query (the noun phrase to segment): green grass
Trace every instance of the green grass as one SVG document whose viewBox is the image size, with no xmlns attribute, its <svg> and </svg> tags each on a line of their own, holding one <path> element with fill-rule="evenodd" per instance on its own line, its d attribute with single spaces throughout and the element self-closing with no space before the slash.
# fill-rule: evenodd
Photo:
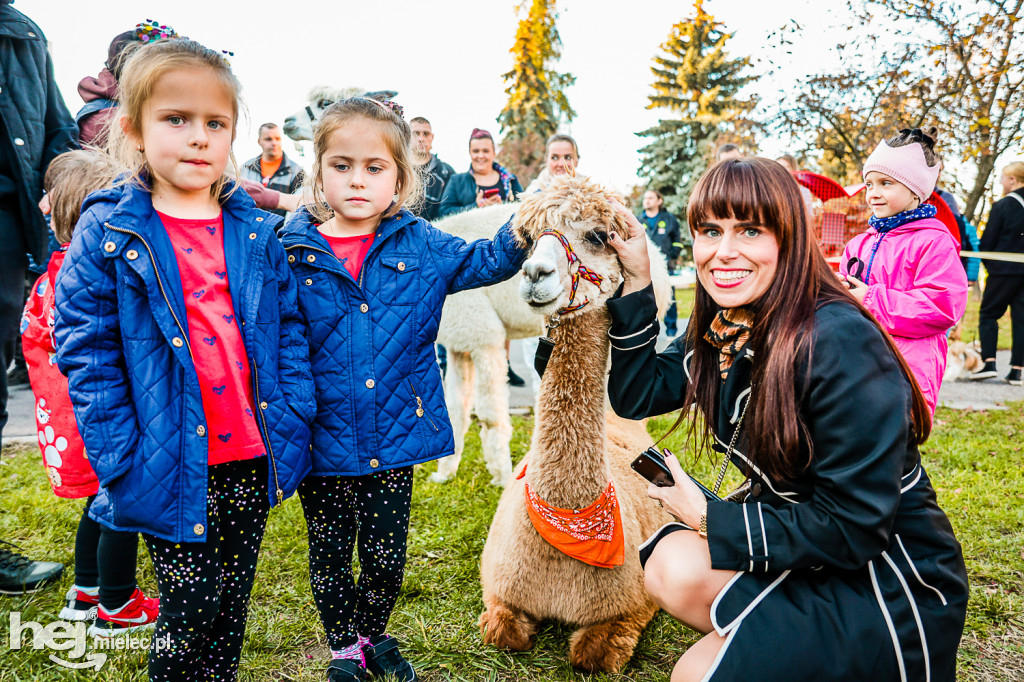
<svg viewBox="0 0 1024 682">
<path fill-rule="evenodd" d="M 478 571 L 479 558 L 500 491 L 491 485 L 481 459 L 477 427 L 471 430 L 458 478 L 440 486 L 426 480 L 434 465 L 417 469 L 406 581 L 389 629 L 398 636 L 426 682 L 446 680 L 607 680 L 643 682 L 666 679 L 675 661 L 698 636 L 661 612 L 648 627 L 625 674 L 584 676 L 567 665 L 568 628 L 553 624 L 543 626 L 532 651 L 513 655 L 483 645 L 475 623 L 482 608 Z M 1024 627 L 1021 589 L 1024 584 L 1024 469 L 1022 404 L 1016 403 L 1004 412 L 962 413 L 940 408 L 934 437 L 923 449 L 925 463 L 964 548 L 972 584 L 966 636 L 959 652 L 961 680 L 977 681 L 1022 679 L 1024 668 Z M 242 680 L 323 680 L 327 650 L 307 581 L 305 525 L 296 499 L 272 512 L 253 595 L 241 673 Z M 50 491 L 35 446 L 13 446 L 5 449 L 0 476 L 0 538 L 19 543 L 30 556 L 72 562 L 73 540 L 82 502 L 56 499 Z M 52 664 L 45 651 L 7 650 L 8 611 L 21 611 L 23 620 L 54 621 L 72 577 L 70 569 L 59 586 L 29 597 L 0 597 L 0 682 L 19 680 L 63 681 L 76 674 Z M 145 680 L 145 654 L 137 652 L 112 652 L 97 680 Z M 513 458 L 519 460 L 528 448 L 532 419 L 514 418 Z M 155 595 L 152 569 L 142 548 L 139 559 L 142 588 Z M 650 432 L 660 437 L 672 422 L 671 416 L 650 421 Z M 706 481 L 712 478 L 712 467 L 705 460 L 691 468 Z M 667 440 L 682 451 L 680 434 Z"/>
</svg>

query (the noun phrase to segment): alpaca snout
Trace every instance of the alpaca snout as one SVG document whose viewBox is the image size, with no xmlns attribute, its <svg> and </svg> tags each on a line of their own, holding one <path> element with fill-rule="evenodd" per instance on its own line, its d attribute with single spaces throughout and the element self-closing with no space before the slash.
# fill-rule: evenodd
<svg viewBox="0 0 1024 682">
<path fill-rule="evenodd" d="M 282 129 L 285 135 L 294 140 L 310 140 L 312 135 L 308 134 L 309 130 L 309 125 L 304 121 L 300 122 L 297 115 L 290 115 L 285 120 Z M 307 115 L 302 117 L 308 119 Z"/>
<path fill-rule="evenodd" d="M 525 278 L 533 284 L 537 283 L 544 278 L 554 275 L 556 269 L 554 264 L 538 259 L 529 259 L 523 266 L 523 273 Z"/>
</svg>

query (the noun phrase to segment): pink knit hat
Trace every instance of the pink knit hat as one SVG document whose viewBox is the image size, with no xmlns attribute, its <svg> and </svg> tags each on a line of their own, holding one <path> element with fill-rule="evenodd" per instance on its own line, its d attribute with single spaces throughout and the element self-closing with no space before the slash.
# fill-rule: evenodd
<svg viewBox="0 0 1024 682">
<path fill-rule="evenodd" d="M 906 186 L 924 203 L 934 190 L 942 165 L 938 163 L 932 167 L 928 166 L 922 145 L 916 142 L 899 147 L 891 147 L 884 139 L 866 160 L 862 172 L 862 178 L 874 170 L 889 176 Z"/>
</svg>

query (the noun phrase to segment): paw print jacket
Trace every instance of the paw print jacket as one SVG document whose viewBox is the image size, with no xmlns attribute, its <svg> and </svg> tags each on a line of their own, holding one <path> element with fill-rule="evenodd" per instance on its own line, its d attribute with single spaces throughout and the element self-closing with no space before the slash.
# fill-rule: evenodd
<svg viewBox="0 0 1024 682">
<path fill-rule="evenodd" d="M 64 498 L 82 498 L 96 494 L 98 481 L 87 459 L 70 402 L 67 380 L 57 367 L 53 330 L 55 309 L 54 283 L 65 257 L 65 246 L 52 255 L 47 271 L 35 283 L 25 307 L 21 325 L 22 343 L 35 403 L 38 439 L 44 463 L 54 494 Z"/>
<path fill-rule="evenodd" d="M 434 347 L 445 297 L 458 291 L 494 284 L 512 277 L 519 270 L 527 252 L 518 246 L 507 223 L 492 240 L 468 242 L 439 230 L 405 210 L 381 222 L 356 280 L 335 255 L 308 212 L 303 208 L 288 221 L 280 235 L 297 281 L 299 306 L 308 326 L 312 368 L 316 386 L 317 414 L 313 426 L 312 475 L 357 476 L 429 461 L 454 453 L 453 431 L 446 409 Z"/>
<path fill-rule="evenodd" d="M 89 514 L 111 529 L 146 532 L 173 542 L 205 541 L 209 436 L 188 331 L 181 280 L 172 244 L 144 188 L 127 185 L 89 195 L 56 286 L 57 310 L 55 332 L 60 370 L 68 376 L 71 399 L 84 445 L 101 485 Z M 258 210 L 244 192 L 229 190 L 222 197 L 225 254 L 232 300 L 250 367 L 258 426 L 267 451 L 268 490 L 272 506 L 292 494 L 309 470 L 309 425 L 316 410 L 304 327 L 297 309 L 296 285 L 274 231 L 281 218 Z"/>
</svg>

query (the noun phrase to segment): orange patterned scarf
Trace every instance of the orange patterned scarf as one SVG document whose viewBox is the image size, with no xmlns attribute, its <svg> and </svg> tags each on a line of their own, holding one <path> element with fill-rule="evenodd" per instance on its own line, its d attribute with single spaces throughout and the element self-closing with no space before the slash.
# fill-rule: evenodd
<svg viewBox="0 0 1024 682">
<path fill-rule="evenodd" d="M 706 341 L 719 349 L 719 361 L 721 377 L 724 380 L 736 357 L 748 341 L 751 330 L 752 318 L 751 311 L 743 306 L 735 308 L 726 308 L 719 310 L 704 337 Z"/>
<path fill-rule="evenodd" d="M 537 532 L 551 545 L 566 555 L 593 566 L 605 568 L 613 568 L 624 564 L 624 537 L 620 510 L 612 481 L 594 503 L 584 509 L 576 510 L 561 509 L 547 504 L 533 491 L 527 481 L 525 485 L 526 506 L 529 517 Z M 517 479 L 526 476 L 525 466 Z"/>
</svg>

